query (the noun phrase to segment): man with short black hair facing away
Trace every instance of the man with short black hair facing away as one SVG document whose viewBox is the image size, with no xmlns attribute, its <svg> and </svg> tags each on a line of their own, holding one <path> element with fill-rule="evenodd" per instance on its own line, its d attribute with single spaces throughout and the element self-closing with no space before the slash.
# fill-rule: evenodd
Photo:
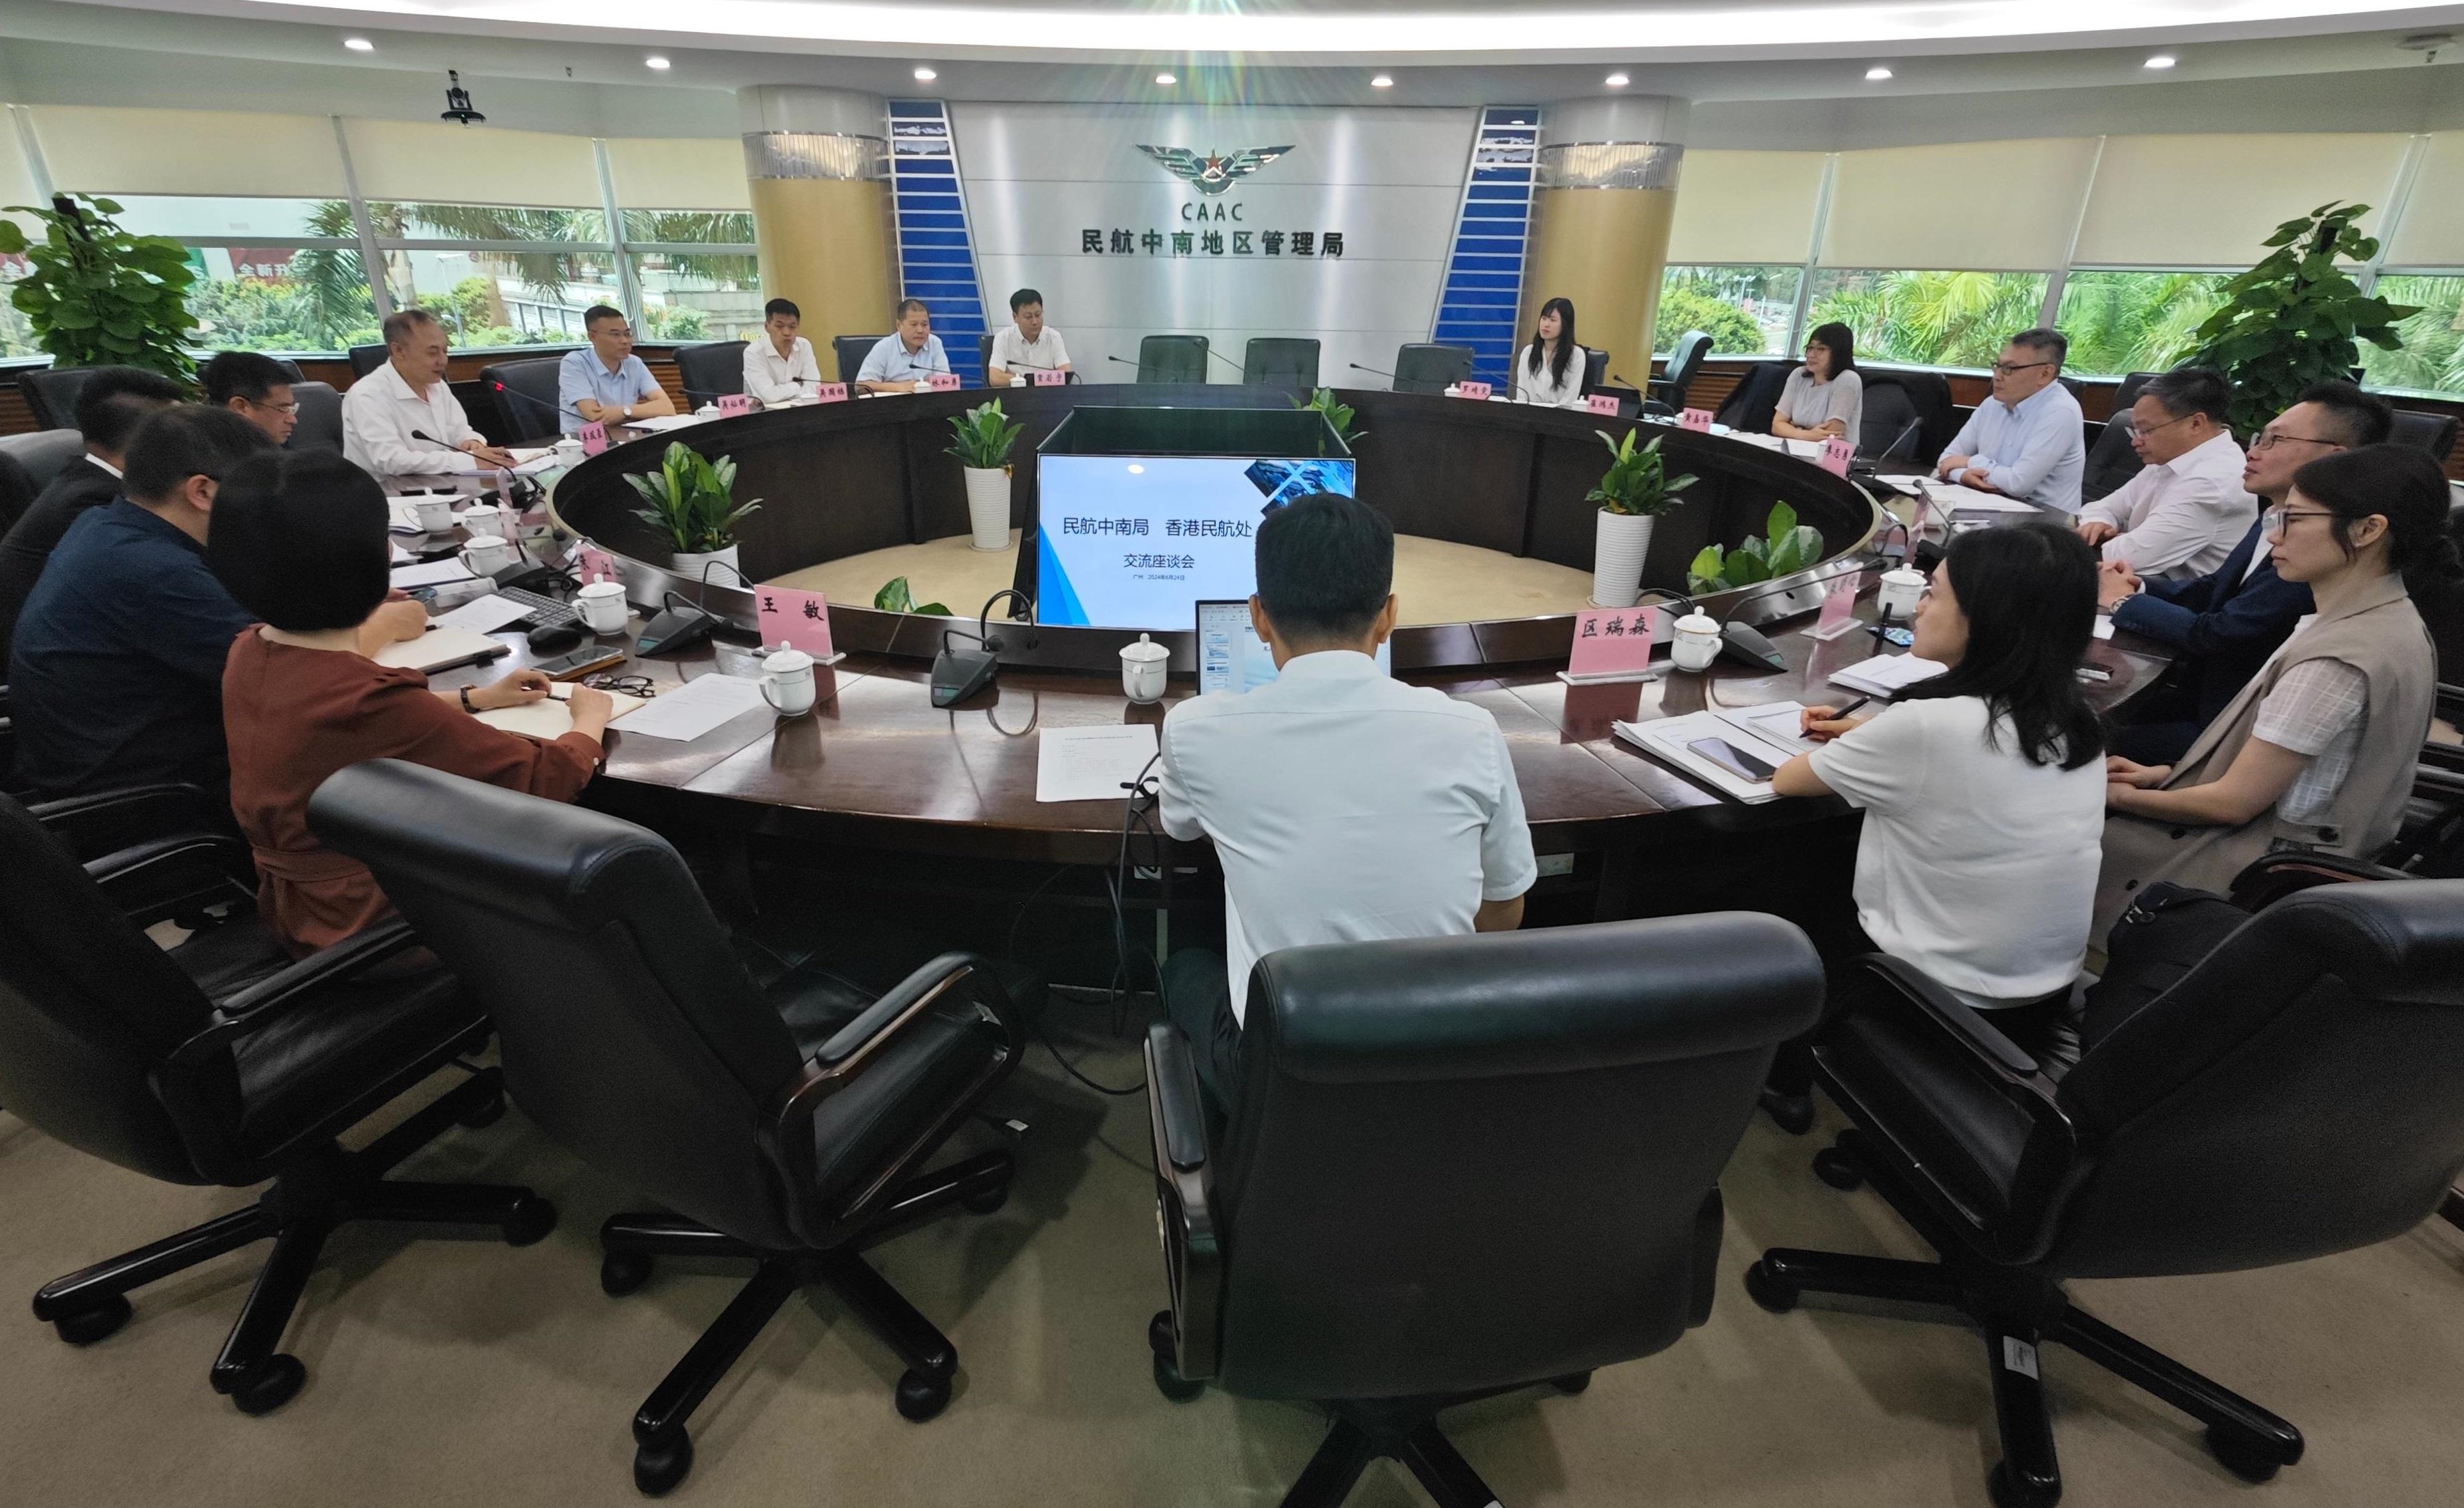
<svg viewBox="0 0 2464 1508">
<path fill-rule="evenodd" d="M 1231 1104 L 1250 972 L 1256 961 L 1282 948 L 1308 944 L 1462 934 L 1517 928 L 1537 866 L 1511 758 L 1492 715 L 1482 707 L 1392 678 L 1374 657 L 1396 625 L 1393 529 L 1382 517 L 1353 499 L 1320 493 L 1270 512 L 1257 529 L 1252 624 L 1279 668 L 1278 679 L 1250 691 L 1181 699 L 1165 717 L 1160 741 L 1160 812 L 1165 832 L 1181 840 L 1211 838 L 1222 867 L 1228 962 L 1199 948 L 1176 950 L 1163 969 L 1168 1014 L 1190 1039 L 1200 1081 L 1222 1107 Z"/>
<path fill-rule="evenodd" d="M 288 444 L 298 418 L 289 372 L 277 361 L 254 351 L 219 352 L 201 366 L 199 376 L 209 405 L 231 410 L 265 432 L 277 447 Z"/>
<path fill-rule="evenodd" d="M 354 382 L 343 397 L 344 457 L 381 479 L 395 475 L 469 474 L 487 468 L 510 468 L 516 461 L 509 453 L 489 445 L 471 425 L 446 380 L 449 361 L 446 333 L 433 315 L 422 308 L 404 308 L 387 317 L 382 326 L 388 352 L 386 363 Z"/>
<path fill-rule="evenodd" d="M 561 361 L 559 372 L 560 423 L 564 433 L 573 433 L 593 421 L 613 428 L 639 418 L 673 415 L 674 404 L 632 349 L 636 341 L 624 312 L 602 303 L 585 310 L 583 318 L 589 349 L 570 352 Z"/>
<path fill-rule="evenodd" d="M 821 375 L 811 343 L 800 335 L 801 313 L 798 306 L 786 299 L 772 299 L 765 304 L 762 336 L 747 342 L 743 359 L 743 393 L 765 407 L 817 397 Z"/>
<path fill-rule="evenodd" d="M 4 671 L 15 625 L 51 555 L 77 519 L 88 510 L 105 505 L 121 494 L 125 449 L 144 419 L 184 400 L 181 385 L 161 374 L 137 367 L 114 366 L 90 371 L 78 394 L 74 416 L 85 445 L 85 455 L 65 465 L 0 539 L 0 671 Z"/>
<path fill-rule="evenodd" d="M 1061 334 L 1045 323 L 1043 296 L 1036 289 L 1021 288 L 1010 297 L 1013 325 L 996 333 L 986 374 L 989 385 L 999 387 L 1032 381 L 1026 374 L 1038 370 L 1072 371 Z"/>
</svg>

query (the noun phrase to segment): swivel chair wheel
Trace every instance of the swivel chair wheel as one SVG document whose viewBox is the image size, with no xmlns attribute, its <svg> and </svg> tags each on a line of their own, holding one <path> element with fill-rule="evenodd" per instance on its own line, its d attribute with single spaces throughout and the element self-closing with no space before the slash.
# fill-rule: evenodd
<svg viewBox="0 0 2464 1508">
<path fill-rule="evenodd" d="M 555 1230 L 560 1212 L 550 1200 L 534 1195 L 525 1197 L 517 1204 L 502 1227 L 503 1238 L 509 1246 L 518 1248 L 537 1243 Z"/>
<path fill-rule="evenodd" d="M 603 1257 L 600 1280 L 604 1293 L 612 1297 L 626 1297 L 645 1285 L 653 1271 L 653 1260 L 649 1253 L 636 1251 L 608 1251 Z"/>
<path fill-rule="evenodd" d="M 79 1347 L 95 1343 L 117 1332 L 132 1317 L 132 1307 L 125 1296 L 114 1294 L 86 1309 L 53 1320 L 55 1331 L 63 1342 Z"/>
<path fill-rule="evenodd" d="M 1819 1151 L 1813 1160 L 1813 1168 L 1817 1177 L 1828 1186 L 1845 1191 L 1854 1191 L 1862 1187 L 1865 1182 L 1864 1175 L 1850 1156 L 1836 1146 Z"/>
<path fill-rule="evenodd" d="M 1153 1360 L 1153 1376 L 1158 1391 L 1169 1401 L 1177 1404 L 1192 1401 L 1203 1393 L 1205 1384 L 1181 1377 L 1172 1357 L 1159 1355 Z"/>
<path fill-rule="evenodd" d="M 457 1117 L 457 1123 L 465 1128 L 477 1129 L 492 1125 L 501 1119 L 506 1107 L 506 1099 L 502 1090 Z"/>
<path fill-rule="evenodd" d="M 2059 1500 L 2061 1494 L 2057 1483 L 2049 1490 L 2039 1485 L 2022 1482 L 2006 1460 L 1995 1463 L 1988 1477 L 1989 1497 L 1996 1508 L 2053 1508 Z"/>
<path fill-rule="evenodd" d="M 693 1459 L 693 1448 L 689 1434 L 680 1427 L 656 1444 L 638 1444 L 634 1465 L 634 1478 L 637 1489 L 643 1496 L 654 1497 L 664 1496 L 681 1482 L 691 1470 Z"/>
<path fill-rule="evenodd" d="M 1780 1128 L 1792 1135 L 1805 1135 L 1812 1127 L 1815 1117 L 1811 1096 L 1783 1094 L 1766 1087 L 1760 1092 L 1759 1102 L 1761 1107 Z"/>
<path fill-rule="evenodd" d="M 2212 1424 L 2205 1430 L 2205 1443 L 2219 1462 L 2237 1476 L 2252 1483 L 2264 1483 L 2276 1477 L 2284 1463 L 2274 1453 L 2243 1431 Z"/>
<path fill-rule="evenodd" d="M 936 1378 L 911 1368 L 900 1377 L 895 1388 L 895 1405 L 898 1412 L 910 1421 L 922 1422 L 934 1418 L 946 1408 L 951 1397 L 951 1381 L 947 1376 Z"/>
<path fill-rule="evenodd" d="M 226 1390 L 233 1405 L 245 1415 L 260 1416 L 281 1406 L 297 1394 L 306 1380 L 305 1366 L 294 1356 L 277 1353 L 244 1370 Z"/>
<path fill-rule="evenodd" d="M 1151 1320 L 1148 1334 L 1151 1352 L 1159 1359 L 1171 1359 L 1177 1355 L 1177 1333 L 1171 1311 L 1165 1310 L 1156 1313 Z"/>
<path fill-rule="evenodd" d="M 972 1213 L 979 1215 L 991 1215 L 1005 1207 L 1010 1192 L 1009 1184 L 1005 1181 L 995 1188 L 962 1201 L 962 1208 Z"/>
<path fill-rule="evenodd" d="M 1767 1311 L 1777 1314 L 1788 1313 L 1795 1307 L 1800 1297 L 1800 1290 L 1771 1274 L 1764 1262 L 1758 1260 L 1746 1271 L 1744 1283 L 1749 1297 Z"/>
<path fill-rule="evenodd" d="M 1559 1392 L 1568 1395 L 1576 1395 L 1582 1393 L 1591 1386 L 1592 1373 L 1588 1370 L 1552 1379 L 1551 1384 Z"/>
</svg>

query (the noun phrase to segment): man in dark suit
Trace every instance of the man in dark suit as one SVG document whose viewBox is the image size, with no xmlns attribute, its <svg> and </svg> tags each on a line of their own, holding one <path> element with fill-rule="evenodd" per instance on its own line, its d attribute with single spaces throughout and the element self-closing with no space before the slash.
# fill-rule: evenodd
<svg viewBox="0 0 2464 1508">
<path fill-rule="evenodd" d="M 6 665 L 16 623 L 52 552 L 77 518 L 89 509 L 108 503 L 121 493 L 124 448 L 143 419 L 183 400 L 186 395 L 179 384 L 155 372 L 130 367 L 102 367 L 92 372 L 79 392 L 75 416 L 86 447 L 85 456 L 65 466 L 0 539 L 0 666 Z"/>
<path fill-rule="evenodd" d="M 2262 516 L 2214 572 L 2186 581 L 2141 580 L 2120 562 L 2107 563 L 2101 578 L 2101 597 L 2117 627 L 2172 647 L 2178 656 L 2160 684 L 2128 704 L 2108 751 L 2143 764 L 2172 765 L 2314 609 L 2307 585 L 2281 580 L 2272 564 L 2264 536 L 2266 510 L 2282 504 L 2301 465 L 2337 451 L 2386 442 L 2393 421 L 2389 406 L 2343 381 L 2315 385 L 2251 441 L 2242 477 L 2242 487 L 2259 497 Z"/>
</svg>

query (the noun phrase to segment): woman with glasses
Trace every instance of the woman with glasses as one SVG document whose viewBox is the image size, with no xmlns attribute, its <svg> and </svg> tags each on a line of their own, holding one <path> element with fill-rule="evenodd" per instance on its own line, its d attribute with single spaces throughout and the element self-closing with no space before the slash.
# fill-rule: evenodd
<svg viewBox="0 0 2464 1508">
<path fill-rule="evenodd" d="M 1815 441 L 1839 436 L 1855 446 L 1860 431 L 1862 404 L 1861 378 L 1855 366 L 1852 333 L 1844 323 L 1831 322 L 1817 326 L 1808 338 L 1803 365 L 1791 371 L 1774 411 L 1770 432 L 1781 438 Z"/>
<path fill-rule="evenodd" d="M 1825 951 L 1837 960 L 1880 950 L 1904 961 L 1975 1009 L 1990 1011 L 1997 1028 L 2023 1047 L 2061 1056 L 2068 992 L 2084 961 L 2103 819 L 2102 732 L 2074 673 L 2092 644 L 2098 569 L 2093 550 L 2065 526 L 2044 520 L 1956 534 L 1916 611 L 1913 654 L 1947 665 L 1945 674 L 1909 685 L 1880 714 L 1846 720 L 1827 705 L 1805 710 L 1802 736 L 1821 745 L 1784 764 L 1771 782 L 1782 796 L 1838 795 L 1864 813 L 1852 887 L 1859 934 Z M 1802 1042 L 1783 1047 L 1767 1084 L 1771 1112 L 1786 1125 L 1804 1123 L 1811 1064 Z"/>
<path fill-rule="evenodd" d="M 2262 516 L 2262 540 L 2280 577 L 2308 585 L 2316 610 L 2173 765 L 2145 765 L 2118 756 L 2107 760 L 2108 810 L 2095 925 L 2099 938 L 2154 880 L 2222 892 L 2244 865 L 2277 848 L 2299 848 L 2366 858 L 2395 835 L 2434 706 L 2435 651 L 2409 592 L 2457 576 L 2457 547 L 2447 535 L 2448 487 L 2439 464 L 2420 449 L 2382 444 L 2330 455 L 2300 466 L 2284 499 Z"/>
</svg>

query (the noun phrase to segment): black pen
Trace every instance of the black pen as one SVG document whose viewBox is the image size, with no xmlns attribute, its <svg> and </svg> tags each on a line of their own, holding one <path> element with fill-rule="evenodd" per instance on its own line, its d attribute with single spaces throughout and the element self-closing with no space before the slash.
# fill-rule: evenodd
<svg viewBox="0 0 2464 1508">
<path fill-rule="evenodd" d="M 1843 719 L 1868 704 L 1873 699 L 1871 696 L 1860 696 L 1843 707 L 1835 710 L 1831 721 Z"/>
</svg>

